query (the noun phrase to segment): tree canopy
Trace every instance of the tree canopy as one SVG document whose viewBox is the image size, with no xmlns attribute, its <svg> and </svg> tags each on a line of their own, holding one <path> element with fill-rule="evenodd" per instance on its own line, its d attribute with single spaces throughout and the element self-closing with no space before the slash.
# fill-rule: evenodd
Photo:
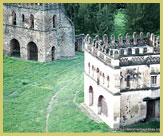
<svg viewBox="0 0 163 136">
<path fill-rule="evenodd" d="M 125 20 L 122 22 L 125 22 L 125 32 L 131 32 L 131 33 L 135 31 L 138 32 L 147 32 L 158 33 L 159 35 L 160 25 L 160 4 L 154 3 L 144 3 L 128 4 L 124 4 L 104 3 L 84 3 L 86 4 L 78 3 L 70 3 L 68 4 L 64 4 L 66 13 L 73 22 L 74 22 L 76 35 L 77 34 L 82 34 L 80 33 L 88 34 L 86 33 L 93 34 L 93 35 L 97 34 L 101 36 L 104 34 L 108 34 L 109 35 L 114 32 L 116 26 L 114 20 L 116 12 L 120 8 L 124 8 Z"/>
<path fill-rule="evenodd" d="M 126 30 L 130 32 L 136 31 L 137 32 L 141 32 L 139 31 L 146 32 L 152 32 L 159 33 L 160 27 L 160 4 L 156 3 L 141 3 L 137 4 L 127 4 L 126 7 L 126 21 L 127 19 L 126 26 Z"/>
</svg>

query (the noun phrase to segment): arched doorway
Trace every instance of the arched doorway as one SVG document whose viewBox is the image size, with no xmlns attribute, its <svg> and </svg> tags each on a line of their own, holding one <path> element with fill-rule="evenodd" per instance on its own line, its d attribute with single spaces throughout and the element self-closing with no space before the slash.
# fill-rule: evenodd
<svg viewBox="0 0 163 136">
<path fill-rule="evenodd" d="M 20 57 L 20 47 L 19 43 L 16 39 L 12 39 L 10 42 L 10 50 L 11 56 L 18 57 Z"/>
<path fill-rule="evenodd" d="M 91 85 L 89 88 L 89 106 L 92 106 L 93 104 L 93 89 Z"/>
<path fill-rule="evenodd" d="M 51 55 L 52 61 L 55 60 L 55 47 L 53 46 L 51 50 Z"/>
<path fill-rule="evenodd" d="M 108 113 L 107 108 L 107 104 L 103 96 L 101 94 L 98 99 L 98 114 L 102 114 L 106 116 L 107 116 Z"/>
<path fill-rule="evenodd" d="M 28 60 L 33 60 L 37 61 L 38 59 L 38 49 L 35 43 L 34 42 L 30 42 L 27 47 L 28 53 Z"/>
</svg>

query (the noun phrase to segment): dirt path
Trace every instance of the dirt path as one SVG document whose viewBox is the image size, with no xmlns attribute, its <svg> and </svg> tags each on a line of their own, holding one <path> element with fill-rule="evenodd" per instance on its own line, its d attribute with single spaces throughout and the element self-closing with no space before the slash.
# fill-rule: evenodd
<svg viewBox="0 0 163 136">
<path fill-rule="evenodd" d="M 82 74 L 80 72 L 80 74 L 71 79 L 69 83 L 64 86 L 53 95 L 50 100 L 47 108 L 46 121 L 46 132 L 48 132 L 48 121 L 50 114 L 52 111 L 52 105 L 54 104 L 55 100 L 55 99 L 60 92 L 65 88 L 71 85 L 71 83 L 72 85 L 74 81 L 75 83 L 78 78 L 79 80 L 79 76 Z"/>
</svg>

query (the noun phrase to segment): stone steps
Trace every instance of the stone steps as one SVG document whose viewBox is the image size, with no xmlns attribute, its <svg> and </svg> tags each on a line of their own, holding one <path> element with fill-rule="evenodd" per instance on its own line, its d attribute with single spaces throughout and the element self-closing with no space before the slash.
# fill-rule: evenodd
<svg viewBox="0 0 163 136">
<path fill-rule="evenodd" d="M 92 120 L 93 120 L 98 123 L 102 123 L 103 121 L 90 109 L 86 104 L 82 103 L 79 105 L 79 106 L 82 112 L 86 113 L 86 114 L 88 117 L 89 118 Z"/>
</svg>

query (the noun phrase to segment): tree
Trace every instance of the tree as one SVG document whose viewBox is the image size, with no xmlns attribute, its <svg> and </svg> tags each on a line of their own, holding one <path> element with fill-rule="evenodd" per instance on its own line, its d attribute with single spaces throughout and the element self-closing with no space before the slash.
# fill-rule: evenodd
<svg viewBox="0 0 163 136">
<path fill-rule="evenodd" d="M 76 34 L 84 33 L 87 34 L 87 33 L 92 34 L 97 34 L 101 36 L 105 33 L 109 34 L 108 33 L 113 31 L 114 21 L 114 14 L 116 9 L 116 5 L 115 4 L 101 3 L 97 4 L 97 3 L 94 4 L 87 3 L 83 4 L 65 4 L 65 9 L 68 16 L 73 20 L 75 27 Z"/>
<path fill-rule="evenodd" d="M 127 19 L 126 26 L 126 30 L 130 32 L 136 31 L 137 32 L 141 32 L 139 31 L 146 32 L 150 32 L 155 33 L 159 31 L 160 29 L 160 4 L 156 3 L 144 3 L 146 4 L 140 3 L 142 4 L 127 4 L 126 9 L 126 21 Z"/>
</svg>

